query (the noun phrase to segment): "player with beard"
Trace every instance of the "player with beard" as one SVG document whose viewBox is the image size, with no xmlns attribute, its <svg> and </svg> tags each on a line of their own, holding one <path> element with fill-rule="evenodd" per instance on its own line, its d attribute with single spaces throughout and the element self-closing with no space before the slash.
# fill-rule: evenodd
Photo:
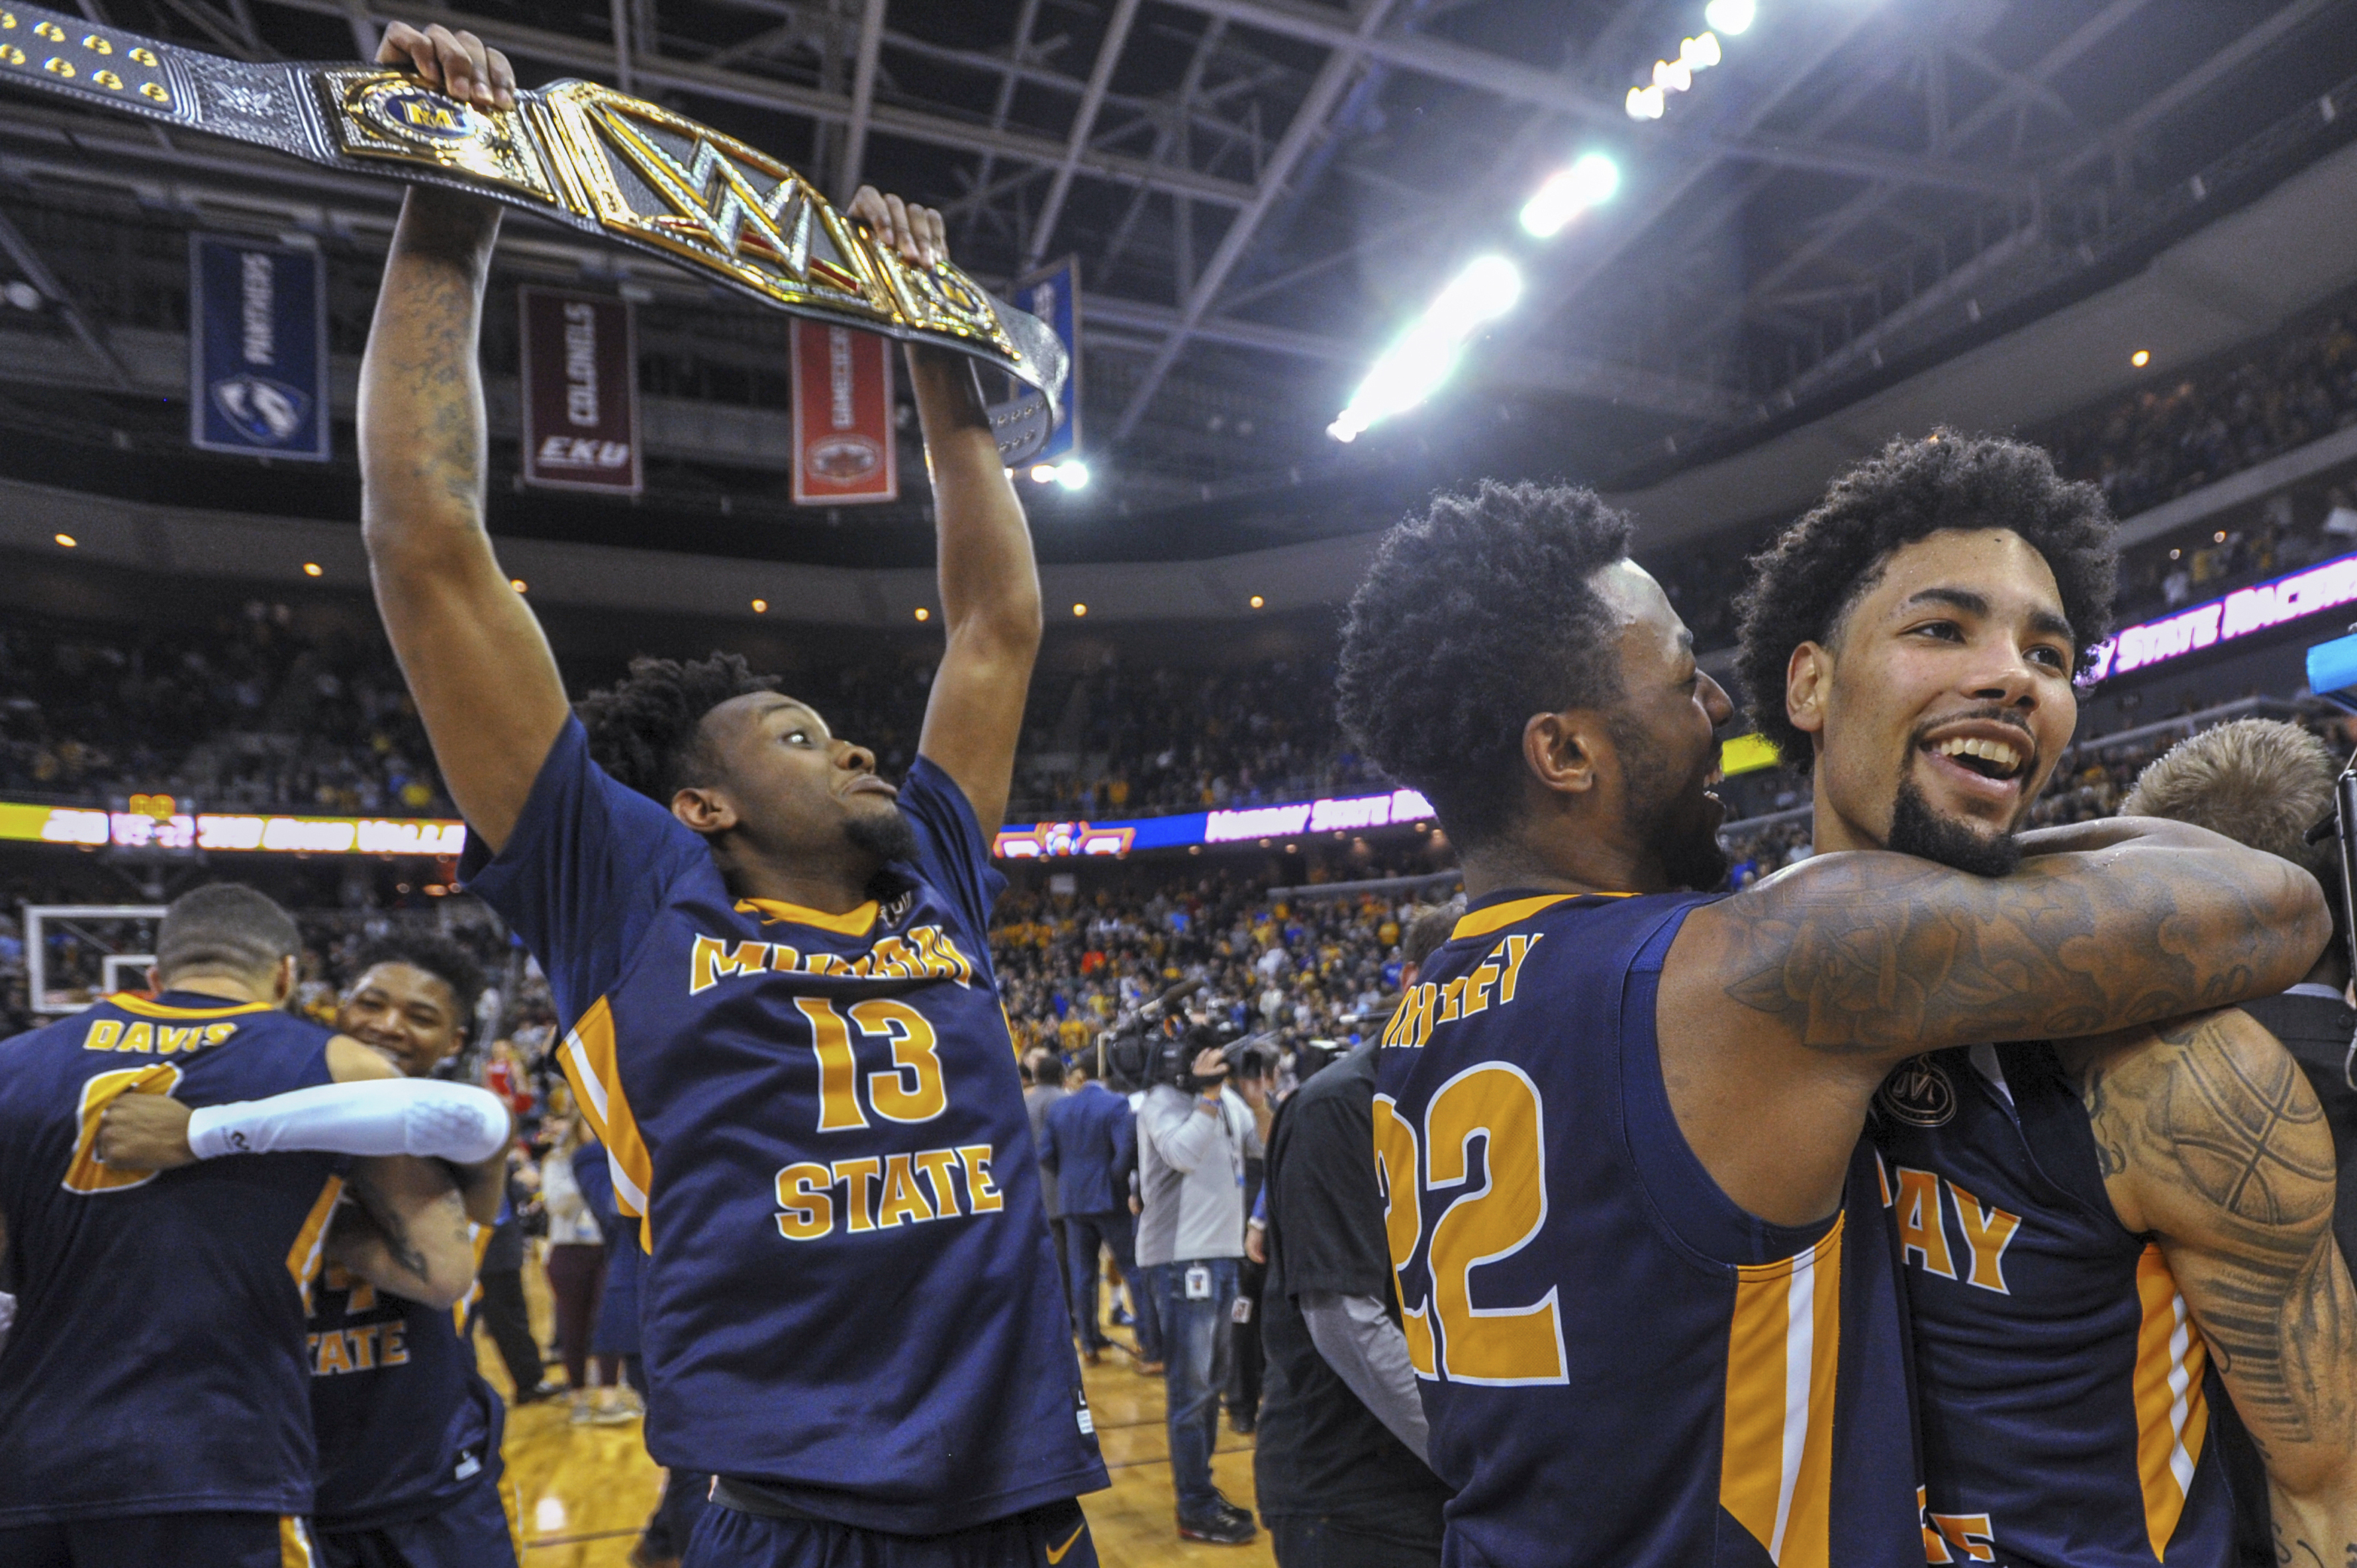
<svg viewBox="0 0 2357 1568">
<path fill-rule="evenodd" d="M 310 1520 L 320 1568 L 514 1568 L 518 1529 L 500 1450 L 505 1406 L 477 1371 L 471 1345 L 462 1333 L 468 1303 L 438 1306 L 377 1285 L 332 1261 L 313 1291 L 307 1326 L 312 1418 L 320 1471 Z M 406 935 L 372 944 L 339 1002 L 336 1028 L 411 1080 L 427 1080 L 464 1043 L 482 983 L 479 966 L 457 944 L 436 937 Z M 100 1125 L 113 1164 L 169 1170 L 194 1162 L 188 1108 L 167 1097 L 133 1094 L 108 1107 Z M 445 1165 L 467 1211 L 477 1262 L 503 1197 L 508 1116 L 493 1101 L 488 1108 L 498 1119 L 488 1156 Z M 264 1116 L 303 1102 L 298 1096 L 253 1101 L 247 1112 Z"/>
<path fill-rule="evenodd" d="M 2124 872 L 2150 818 L 2020 832 L 2077 723 L 2072 677 L 2111 587 L 2111 565 L 2095 492 L 2062 480 L 2035 447 L 1943 433 L 1899 443 L 1846 475 L 1760 558 L 1743 604 L 1740 669 L 1761 733 L 1813 776 L 1816 857 L 1767 886 L 1900 852 L 1961 871 L 1990 894 L 2037 889 L 2023 961 L 2080 970 L 2092 992 L 2083 1006 L 2032 1014 L 2011 1007 L 1988 981 L 1980 1026 L 1921 1031 L 1920 1045 L 1946 1045 L 1892 1075 L 1873 1120 L 1911 1303 L 1927 1485 L 1923 1542 L 1930 1561 L 2061 1568 L 2231 1562 L 2236 1553 L 2234 1490 L 2212 1411 L 2222 1383 L 2264 1453 L 2280 1563 L 2345 1564 L 2357 1553 L 2357 1295 L 2331 1238 L 2334 1152 L 2315 1097 L 2292 1057 L 2242 1011 L 2210 1011 L 2091 1039 L 2101 996 L 2157 991 L 2132 1007 L 2150 1020 L 2183 1007 L 2268 996 L 2304 976 L 2305 963 L 2254 985 L 2171 877 L 2137 886 Z M 2134 952 L 2086 929 L 2086 897 L 2135 898 L 2151 945 Z M 1960 920 L 1943 935 L 1948 966 L 1993 956 L 1996 932 Z M 2091 879 L 2055 875 L 2050 844 L 2113 847 Z M 2315 878 L 2270 855 L 2280 877 Z"/>
<path fill-rule="evenodd" d="M 970 361 L 946 349 L 910 349 L 907 360 L 932 481 L 945 642 L 913 764 L 897 789 L 876 774 L 876 758 L 737 657 L 634 661 L 626 679 L 572 709 L 539 626 L 497 560 L 484 526 L 485 417 L 476 347 L 499 207 L 457 191 L 414 188 L 394 237 L 361 379 L 363 526 L 382 617 L 470 837 L 467 886 L 507 918 L 546 969 L 563 1031 L 560 1058 L 651 1254 L 642 1288 L 648 1448 L 662 1466 L 717 1477 L 685 1556 L 690 1563 L 1094 1563 L 1076 1495 L 1108 1484 L 1082 1388 L 1010 1039 L 989 961 L 988 912 L 1004 881 L 991 865 L 1042 619 L 1025 517 L 1002 464 Z M 480 109 L 503 105 L 513 87 L 506 61 L 469 35 L 393 26 L 381 56 Z M 864 188 L 847 212 L 916 266 L 945 255 L 940 216 Z"/>
<path fill-rule="evenodd" d="M 1458 1493 L 1448 1509 L 1445 1562 L 1814 1566 L 1905 1563 L 1923 1552 L 1894 1251 L 1864 1122 L 1889 1068 L 1929 1046 L 2101 1031 L 2281 988 L 2307 971 L 2330 928 L 2314 880 L 2276 860 L 2180 823 L 2109 823 L 2042 835 L 2012 875 L 1986 878 L 1886 852 L 1823 856 L 1732 897 L 1679 889 L 1717 883 L 1715 731 L 1732 713 L 1656 583 L 1626 558 L 1631 524 L 1583 490 L 1488 483 L 1393 530 L 1350 607 L 1340 659 L 1340 715 L 1379 767 L 1427 796 L 1462 859 L 1469 908 L 1384 1030 L 1373 1126 L 1405 1336 L 1425 1399 L 1432 1468 Z M 2100 499 L 2085 491 L 2050 521 L 2072 545 L 2069 613 L 2093 628 L 2108 596 L 2110 563 Z"/>
</svg>

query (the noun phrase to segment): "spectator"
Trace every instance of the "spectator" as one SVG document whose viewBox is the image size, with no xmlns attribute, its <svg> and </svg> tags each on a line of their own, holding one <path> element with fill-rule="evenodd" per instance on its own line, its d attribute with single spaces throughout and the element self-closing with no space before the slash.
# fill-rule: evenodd
<svg viewBox="0 0 2357 1568">
<path fill-rule="evenodd" d="M 1256 1255 L 1248 1244 L 1239 1263 L 1239 1287 L 1233 1320 L 1238 1324 L 1225 1394 L 1232 1429 L 1242 1436 L 1254 1433 L 1263 1394 L 1265 1362 L 1260 1320 L 1265 1276 L 1265 1254 Z M 1244 1054 L 1232 1077 L 1232 1085 L 1254 1118 L 1254 1143 L 1244 1158 L 1243 1202 L 1247 1215 L 1256 1213 L 1264 1193 L 1265 1161 L 1262 1155 L 1271 1132 L 1274 1113 L 1270 1100 L 1274 1052 L 1256 1048 Z"/>
<path fill-rule="evenodd" d="M 571 1419 L 575 1424 L 630 1419 L 616 1404 L 619 1359 L 592 1357 L 591 1339 L 606 1274 L 604 1233 L 576 1179 L 572 1158 L 577 1148 L 597 1146 L 577 1114 L 567 1118 L 541 1165 L 542 1194 L 550 1222 L 544 1266 L 554 1304 L 559 1344 L 571 1387 Z"/>
<path fill-rule="evenodd" d="M 511 1150 L 505 1200 L 477 1269 L 480 1290 L 476 1317 L 490 1334 L 516 1391 L 510 1402 L 521 1406 L 552 1397 L 555 1390 L 544 1380 L 541 1354 L 531 1332 L 522 1279 L 525 1248 L 525 1208 L 533 1200 L 519 1188 L 515 1166 L 524 1156 L 520 1148 Z"/>
<path fill-rule="evenodd" d="M 1429 1568 L 1440 1562 L 1444 1506 L 1451 1495 L 1426 1463 L 1427 1431 L 1398 1310 L 1381 1197 L 1372 1153 L 1375 1047 L 1366 1046 L 1314 1076 L 1286 1101 L 1276 1120 L 1268 1153 L 1267 1230 L 1268 1282 L 1262 1331 L 1268 1355 L 1268 1386 L 1255 1455 L 1256 1495 L 1281 1568 Z M 1415 983 L 1415 965 L 1447 937 L 1458 909 L 1426 910 L 1412 922 L 1404 949 L 1403 985 Z"/>
<path fill-rule="evenodd" d="M 1060 1278 L 1069 1279 L 1068 1240 L 1057 1180 L 1045 1160 L 1045 1122 L 1049 1111 L 1065 1097 L 1060 1057 L 1053 1047 L 1040 1047 L 1024 1063 L 1028 1081 L 1025 1098 L 1035 1154 L 1040 1165 L 1041 1187 L 1048 1221 L 1055 1246 Z"/>
<path fill-rule="evenodd" d="M 1108 1341 L 1099 1320 L 1100 1249 L 1109 1251 L 1125 1279 L 1135 1271 L 1133 1217 L 1126 1208 L 1127 1174 L 1135 1161 L 1134 1116 L 1126 1102 L 1096 1081 L 1096 1063 L 1090 1053 L 1075 1058 L 1068 1079 L 1072 1090 L 1048 1111 L 1041 1147 L 1042 1170 L 1060 1191 L 1068 1251 L 1067 1264 L 1071 1307 L 1087 1364 L 1097 1365 Z M 1136 1355 L 1140 1363 L 1159 1363 L 1163 1357 L 1152 1317 L 1141 1317 L 1136 1326 Z"/>
<path fill-rule="evenodd" d="M 1167 1423 L 1181 1537 L 1239 1545 L 1256 1535 L 1251 1514 L 1230 1502 L 1213 1485 L 1211 1459 L 1216 1439 L 1219 1393 L 1225 1381 L 1244 1227 L 1242 1183 L 1245 1154 L 1261 1152 L 1251 1115 L 1242 1101 L 1222 1089 L 1229 1068 L 1211 1029 L 1199 1026 L 1185 1036 L 1193 1058 L 1184 1085 L 1158 1084 L 1148 1090 L 1137 1122 L 1142 1202 L 1136 1252 L 1139 1263 L 1153 1273 L 1165 1350 Z"/>
</svg>

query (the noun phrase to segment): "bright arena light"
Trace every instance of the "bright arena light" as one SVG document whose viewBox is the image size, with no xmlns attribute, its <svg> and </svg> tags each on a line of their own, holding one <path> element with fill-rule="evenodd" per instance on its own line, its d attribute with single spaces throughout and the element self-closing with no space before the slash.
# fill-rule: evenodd
<svg viewBox="0 0 2357 1568">
<path fill-rule="evenodd" d="M 1480 328 L 1512 308 L 1523 288 L 1520 270 L 1504 256 L 1491 253 L 1470 262 L 1443 290 L 1422 317 L 1372 367 L 1352 395 L 1350 404 L 1327 429 L 1331 437 L 1347 444 L 1377 422 L 1418 406 L 1455 371 L 1465 343 Z"/>
<path fill-rule="evenodd" d="M 1618 188 L 1620 174 L 1612 160 L 1603 155 L 1590 153 L 1549 178 L 1523 209 L 1519 218 L 1523 228 L 1534 237 L 1546 238 L 1557 233 L 1580 212 L 1610 198 Z"/>
<path fill-rule="evenodd" d="M 1041 463 L 1033 466 L 1029 471 L 1029 477 L 1035 483 L 1045 484 L 1054 481 L 1058 477 L 1057 467 L 1054 464 Z"/>
<path fill-rule="evenodd" d="M 2139 349 L 2131 354 L 2131 362 L 2133 367 L 2141 369 L 2148 364 L 2151 357 L 2148 350 Z"/>
<path fill-rule="evenodd" d="M 1751 26 L 1756 17 L 1756 0 L 1710 0 L 1705 10 L 1705 17 L 1711 27 L 1720 33 L 1731 36 L 1740 35 Z"/>
<path fill-rule="evenodd" d="M 1659 86 L 1629 89 L 1626 102 L 1627 113 L 1633 120 L 1660 120 L 1665 112 L 1665 95 Z"/>
<path fill-rule="evenodd" d="M 1718 39 L 1713 32 L 1706 31 L 1697 36 L 1682 40 L 1680 60 L 1691 70 L 1699 70 L 1718 65 L 1724 58 Z"/>
<path fill-rule="evenodd" d="M 1068 458 L 1050 471 L 1055 481 L 1069 490 L 1080 490 L 1090 483 L 1091 475 L 1088 467 L 1078 458 Z"/>
<path fill-rule="evenodd" d="M 1692 87 L 1692 70 L 1683 61 L 1656 60 L 1652 78 L 1655 87 L 1671 91 L 1685 91 Z"/>
</svg>

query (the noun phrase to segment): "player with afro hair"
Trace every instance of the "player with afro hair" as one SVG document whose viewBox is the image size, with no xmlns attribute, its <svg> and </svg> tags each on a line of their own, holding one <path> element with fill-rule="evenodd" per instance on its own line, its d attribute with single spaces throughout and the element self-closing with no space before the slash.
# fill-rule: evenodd
<svg viewBox="0 0 2357 1568">
<path fill-rule="evenodd" d="M 1682 789 L 1658 742 L 1625 714 L 1620 637 L 1625 591 L 1638 585 L 1657 600 L 1661 591 L 1627 560 L 1633 522 L 1585 489 L 1484 480 L 1470 493 L 1445 494 L 1389 532 L 1348 609 L 1338 675 L 1339 715 L 1369 758 L 1394 779 L 1426 794 L 1448 834 L 1469 850 L 1508 837 L 1523 805 L 1525 725 L 1536 714 L 1582 709 L 1607 714 L 1604 725 L 1637 788 L 1629 792 L 1644 832 L 1682 885 L 1710 886 L 1724 867 L 1712 837 L 1717 811 L 1703 793 L 1699 771 Z M 1691 639 L 1679 649 L 1691 673 Z M 1700 683 L 1723 703 L 1706 675 Z"/>
<path fill-rule="evenodd" d="M 1790 765 L 1805 771 L 1813 764 L 1813 744 L 1792 724 L 1784 706 L 1786 671 L 1793 650 L 1805 641 L 1837 646 L 1846 616 L 1876 581 L 1893 551 L 1940 532 L 1995 526 L 2016 532 L 2046 560 L 2081 654 L 2107 634 L 2116 573 L 2112 519 L 2097 487 L 2062 478 L 2043 449 L 2007 438 L 1961 436 L 1943 427 L 1924 440 L 1892 440 L 1880 454 L 1837 478 L 1824 499 L 1754 559 L 1752 582 L 1737 601 L 1739 620 L 1738 676 L 1753 722 Z"/>
<path fill-rule="evenodd" d="M 587 733 L 591 757 L 620 782 L 666 806 L 681 788 L 706 781 L 711 761 L 700 730 L 705 714 L 735 697 L 778 689 L 777 677 L 755 674 L 741 655 L 716 651 L 705 659 L 684 661 L 640 655 L 630 661 L 626 678 L 608 688 L 588 693 L 574 706 Z"/>
</svg>

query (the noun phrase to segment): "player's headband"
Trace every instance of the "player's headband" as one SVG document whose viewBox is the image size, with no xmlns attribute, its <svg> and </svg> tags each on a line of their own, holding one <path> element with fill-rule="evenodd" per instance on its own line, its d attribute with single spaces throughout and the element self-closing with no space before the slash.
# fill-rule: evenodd
<svg viewBox="0 0 2357 1568">
<path fill-rule="evenodd" d="M 1062 345 L 1039 319 L 996 300 L 951 263 L 918 269 L 843 217 L 805 178 L 780 160 L 666 109 L 590 81 L 565 81 L 518 94 L 514 109 L 487 113 L 427 89 L 400 70 L 343 64 L 238 61 L 29 5 L 0 5 L 0 80 L 88 104 L 254 145 L 345 172 L 459 188 L 683 264 L 785 313 L 957 350 L 1008 374 L 1030 391 L 989 411 L 1000 451 L 1010 465 L 1031 456 L 1060 424 L 1068 362 Z"/>
</svg>

